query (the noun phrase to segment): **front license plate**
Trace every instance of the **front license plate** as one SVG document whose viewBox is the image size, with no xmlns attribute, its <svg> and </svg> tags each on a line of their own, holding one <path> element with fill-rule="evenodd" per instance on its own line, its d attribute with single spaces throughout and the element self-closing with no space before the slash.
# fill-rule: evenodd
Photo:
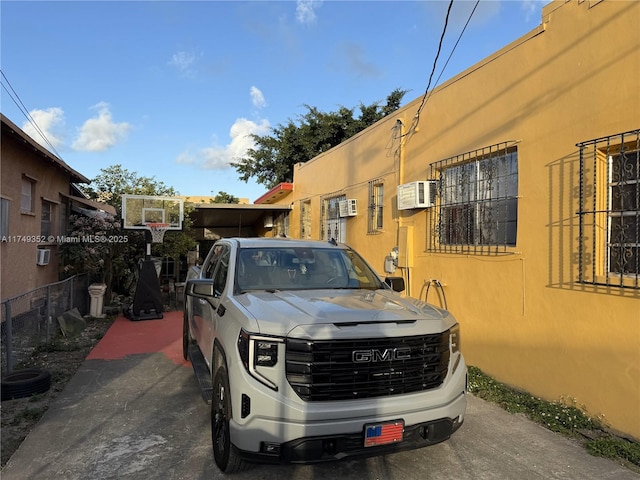
<svg viewBox="0 0 640 480">
<path fill-rule="evenodd" d="M 374 424 L 369 424 L 364 427 L 365 432 L 364 445 L 366 447 L 395 443 L 403 441 L 404 423 L 401 419 L 396 421 L 386 422 Z"/>
</svg>

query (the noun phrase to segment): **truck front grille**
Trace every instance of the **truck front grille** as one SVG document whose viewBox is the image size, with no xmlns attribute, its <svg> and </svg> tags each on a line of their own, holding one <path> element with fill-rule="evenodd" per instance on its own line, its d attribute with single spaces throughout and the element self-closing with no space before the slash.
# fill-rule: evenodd
<svg viewBox="0 0 640 480">
<path fill-rule="evenodd" d="M 430 390 L 439 387 L 446 377 L 449 360 L 449 331 L 439 334 L 398 338 L 381 338 L 348 340 L 318 341 L 288 338 L 286 342 L 286 373 L 289 384 L 303 400 L 312 401 L 344 400 L 383 397 Z"/>
</svg>

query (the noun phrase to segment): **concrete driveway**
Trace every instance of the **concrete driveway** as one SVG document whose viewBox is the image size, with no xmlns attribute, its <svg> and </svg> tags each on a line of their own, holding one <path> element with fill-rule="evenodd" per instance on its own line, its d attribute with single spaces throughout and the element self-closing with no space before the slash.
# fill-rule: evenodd
<svg viewBox="0 0 640 480">
<path fill-rule="evenodd" d="M 164 319 L 135 322 L 119 318 L 9 462 L 1 474 L 2 480 L 173 479 L 211 479 L 226 478 L 216 467 L 212 458 L 209 408 L 201 399 L 198 386 L 190 364 L 182 360 L 181 347 L 182 312 L 168 312 Z M 542 428 L 521 416 L 513 415 L 470 395 L 465 424 L 449 441 L 424 449 L 362 460 L 352 460 L 320 465 L 256 466 L 233 477 L 240 479 L 286 480 L 351 479 L 411 480 L 442 479 L 592 479 L 639 480 L 639 475 L 611 461 L 591 456 L 578 444 Z"/>
</svg>

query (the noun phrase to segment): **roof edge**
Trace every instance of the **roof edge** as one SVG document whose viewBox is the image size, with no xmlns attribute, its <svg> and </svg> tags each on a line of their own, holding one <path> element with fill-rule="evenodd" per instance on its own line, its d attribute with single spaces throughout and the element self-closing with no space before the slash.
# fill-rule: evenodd
<svg viewBox="0 0 640 480">
<path fill-rule="evenodd" d="M 282 182 L 274 187 L 270 190 L 254 201 L 254 204 L 270 203 L 268 201 L 273 199 L 278 196 L 287 194 L 293 190 L 293 183 L 287 182 Z"/>
<path fill-rule="evenodd" d="M 16 135 L 31 146 L 56 164 L 71 175 L 73 183 L 91 183 L 90 179 L 89 179 L 72 168 L 64 161 L 41 145 L 5 116 L 4 114 L 0 113 L 1 123 L 9 129 Z"/>
</svg>

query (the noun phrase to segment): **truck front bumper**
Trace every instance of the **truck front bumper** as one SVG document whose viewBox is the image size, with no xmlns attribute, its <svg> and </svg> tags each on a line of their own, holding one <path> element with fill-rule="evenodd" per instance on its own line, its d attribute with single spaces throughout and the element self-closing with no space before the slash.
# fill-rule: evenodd
<svg viewBox="0 0 640 480">
<path fill-rule="evenodd" d="M 432 397 L 433 392 L 395 398 L 377 399 L 373 402 L 365 402 L 370 408 L 360 409 L 350 404 L 343 404 L 344 408 L 352 406 L 351 415 L 344 415 L 347 410 L 327 412 L 320 408 L 316 415 L 287 415 L 254 416 L 252 421 L 242 424 L 230 419 L 231 440 L 245 460 L 264 463 L 308 463 L 328 461 L 349 457 L 365 457 L 425 447 L 447 440 L 463 423 L 467 404 L 466 393 L 466 367 L 459 370 L 438 394 L 440 402 L 436 403 Z M 404 433 L 401 441 L 384 445 L 365 447 L 365 425 L 400 420 L 404 422 Z M 273 402 L 256 402 L 264 409 L 272 407 Z"/>
<path fill-rule="evenodd" d="M 262 442 L 260 453 L 240 450 L 240 454 L 245 461 L 264 463 L 315 463 L 338 460 L 346 458 L 357 458 L 381 455 L 420 448 L 436 444 L 448 439 L 463 424 L 463 417 L 458 417 L 454 419 L 446 418 L 405 427 L 403 441 L 395 443 L 370 447 L 364 447 L 364 432 L 336 435 L 329 435 L 301 438 L 281 444 Z"/>
</svg>

